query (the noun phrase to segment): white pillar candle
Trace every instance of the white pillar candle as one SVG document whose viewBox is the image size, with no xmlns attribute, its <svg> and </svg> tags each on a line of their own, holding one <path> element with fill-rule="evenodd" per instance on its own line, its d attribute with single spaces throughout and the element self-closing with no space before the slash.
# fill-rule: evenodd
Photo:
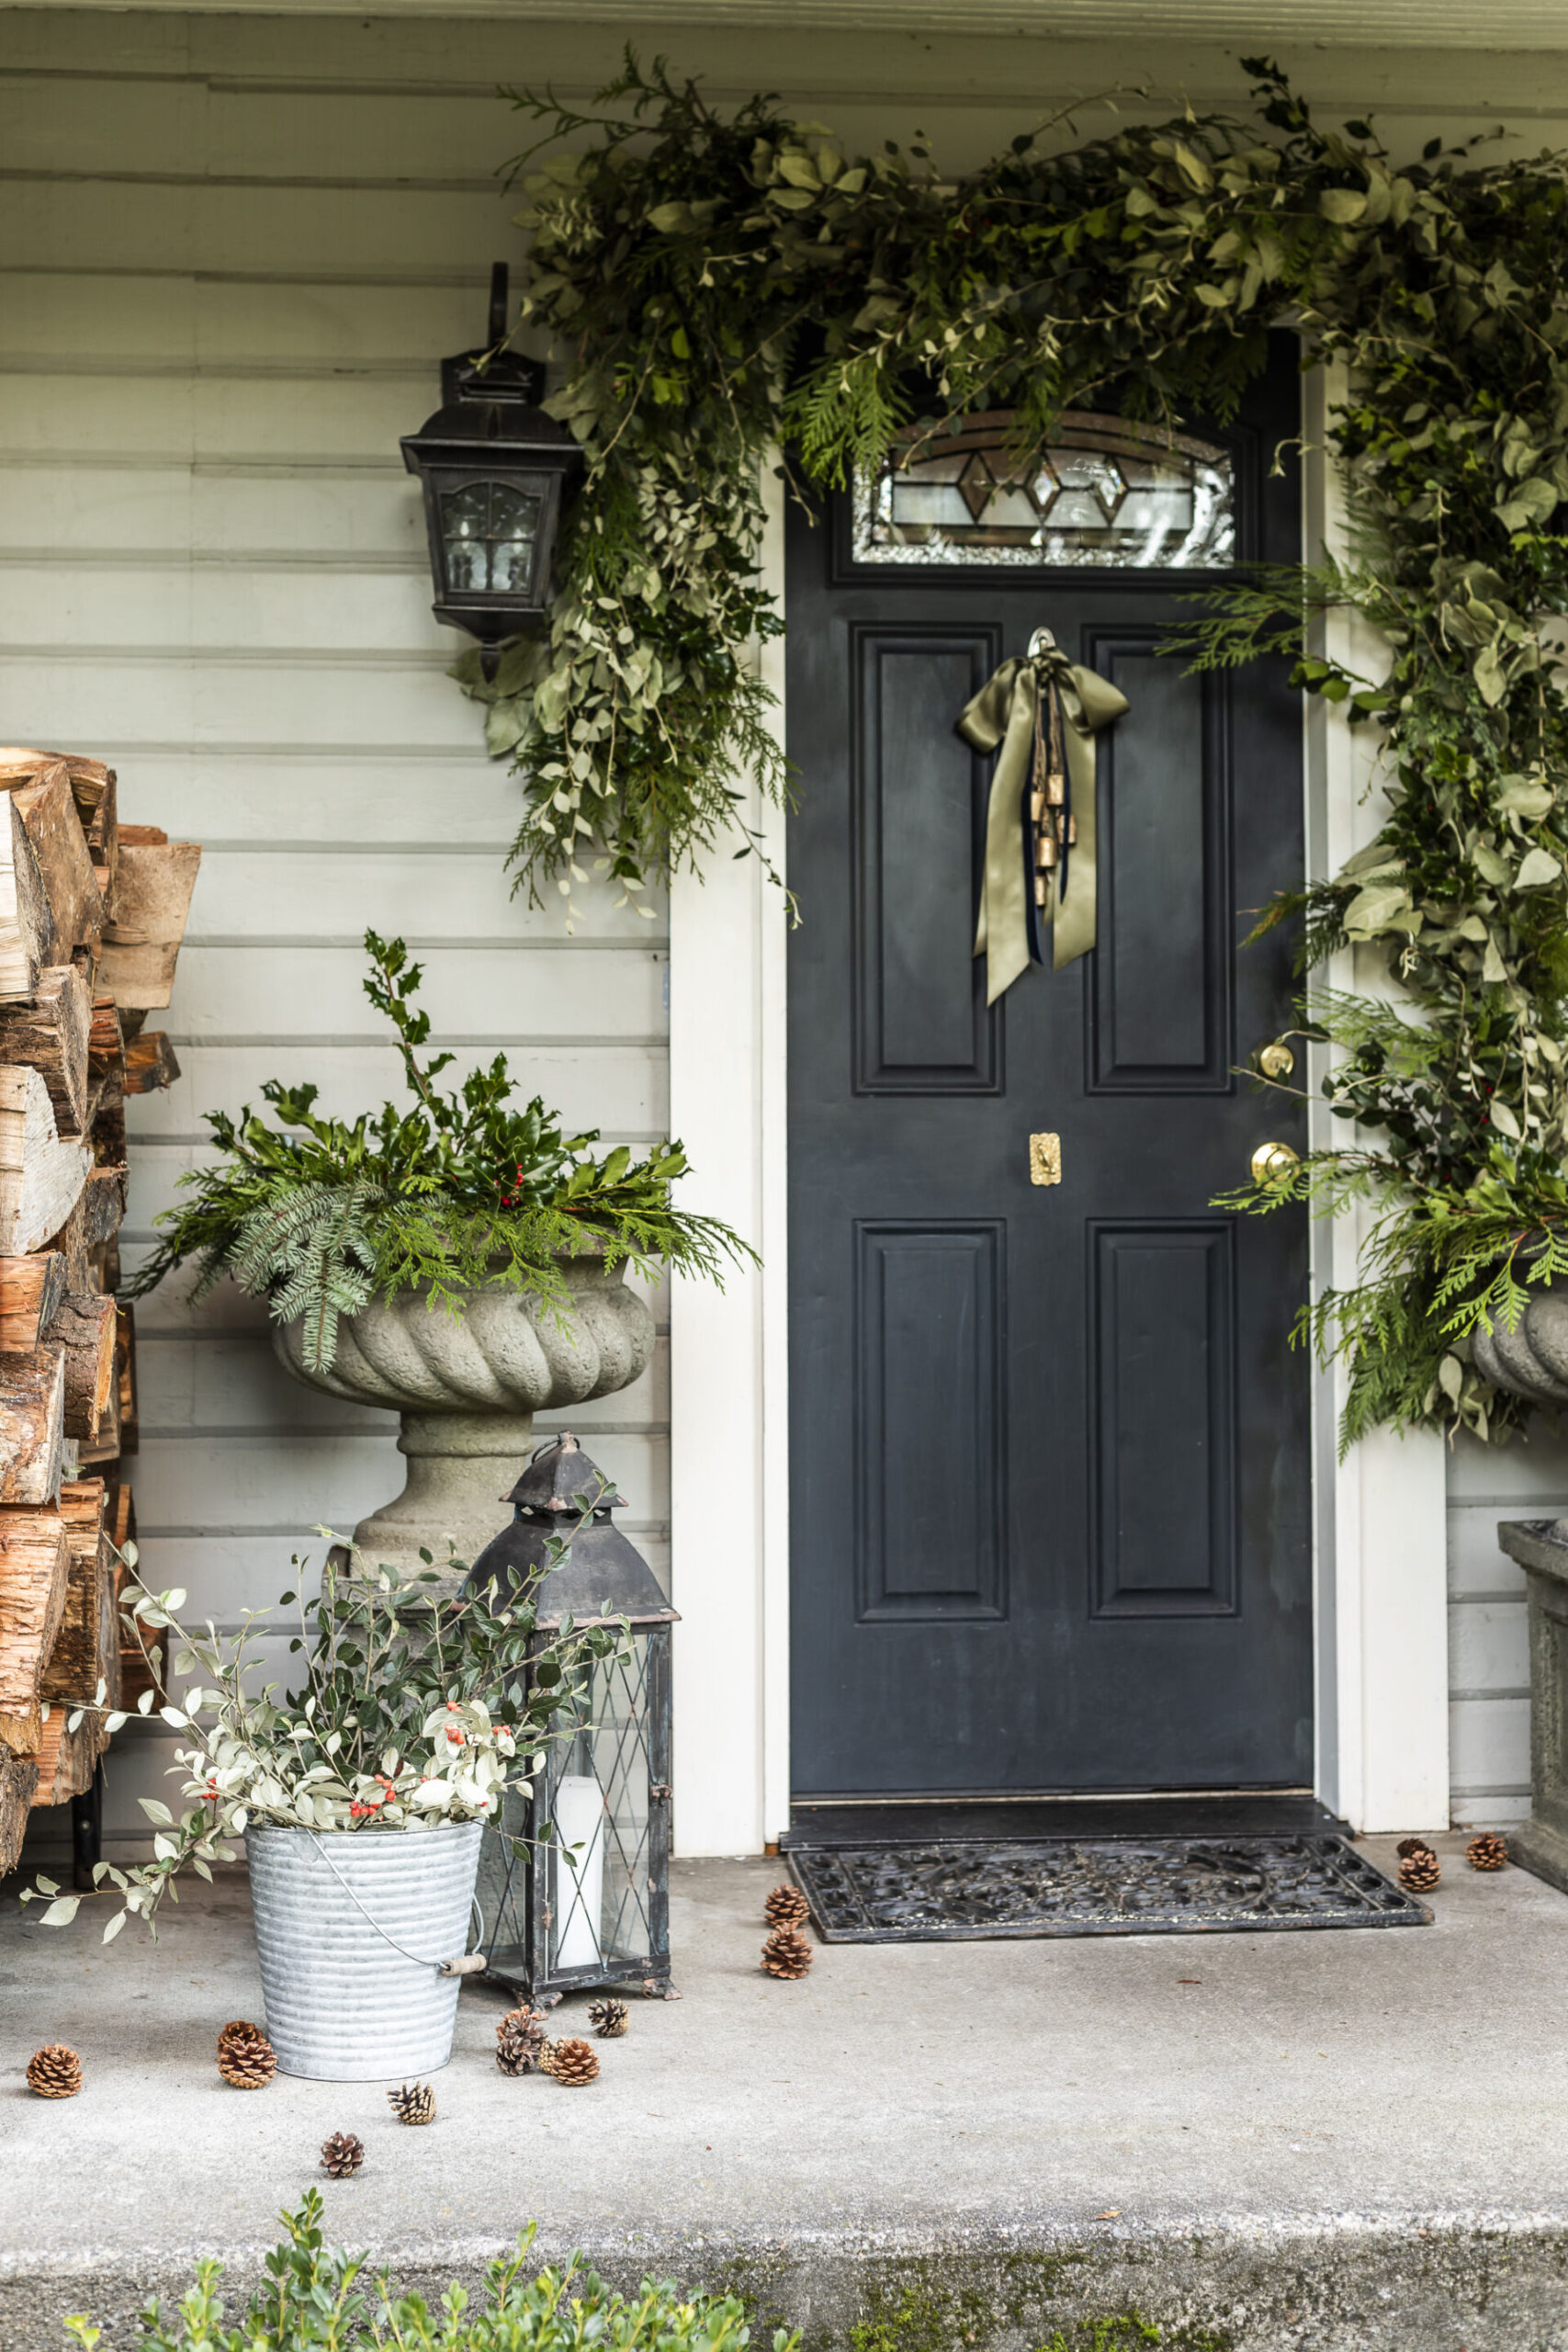
<svg viewBox="0 0 1568 2352">
<path fill-rule="evenodd" d="M 569 1773 L 558 1781 L 553 1810 L 556 1844 L 556 1968 L 597 1966 L 601 1959 L 599 1932 L 603 1891 L 604 1812 L 603 1790 L 595 1775 Z"/>
</svg>

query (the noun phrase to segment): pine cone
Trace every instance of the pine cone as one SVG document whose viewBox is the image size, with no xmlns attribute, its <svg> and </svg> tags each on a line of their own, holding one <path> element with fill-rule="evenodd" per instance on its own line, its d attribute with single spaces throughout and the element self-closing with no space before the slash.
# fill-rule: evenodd
<svg viewBox="0 0 1568 2352">
<path fill-rule="evenodd" d="M 541 2053 L 547 2042 L 546 2020 L 539 2011 L 525 2005 L 507 2013 L 496 2026 L 498 2068 L 508 2075 L 524 2075 L 542 2064 Z"/>
<path fill-rule="evenodd" d="M 809 1916 L 809 1905 L 804 1894 L 793 1885 L 783 1884 L 774 1888 L 766 1897 L 764 1905 L 765 1917 L 771 1926 L 801 1926 Z"/>
<path fill-rule="evenodd" d="M 1401 1862 L 1398 1872 L 1399 1883 L 1405 1890 L 1414 1894 L 1423 1894 L 1436 1887 L 1440 1881 L 1440 1863 L 1438 1856 L 1430 1848 L 1421 1845 L 1408 1854 Z"/>
<path fill-rule="evenodd" d="M 236 2020 L 224 2028 L 218 2040 L 218 2067 L 224 2080 L 235 2088 L 245 2090 L 265 2086 L 276 2074 L 276 2054 L 269 2040 L 256 2026 Z"/>
<path fill-rule="evenodd" d="M 540 2062 L 542 2068 L 559 2083 L 569 2086 L 578 2086 L 592 2082 L 600 2074 L 600 2062 L 590 2041 L 581 2038 L 570 2037 L 546 2043 Z"/>
<path fill-rule="evenodd" d="M 618 2038 L 625 2035 L 628 2029 L 628 2011 L 626 2004 L 620 1999 L 607 1996 L 590 2005 L 587 2018 L 601 2038 Z"/>
<path fill-rule="evenodd" d="M 795 1927 L 781 1924 L 769 1935 L 761 1950 L 761 1967 L 772 1976 L 787 1981 L 801 1979 L 808 1971 L 814 1960 L 814 1948 L 809 1939 Z"/>
<path fill-rule="evenodd" d="M 1495 1871 L 1506 1866 L 1509 1859 L 1506 1839 L 1495 1832 L 1483 1832 L 1471 1840 L 1466 1849 L 1466 1860 L 1473 1869 L 1483 1871 Z"/>
<path fill-rule="evenodd" d="M 1431 1849 L 1427 1841 L 1417 1836 L 1410 1836 L 1399 1840 L 1395 1851 L 1401 1860 L 1407 1859 L 1414 1854 L 1430 1852 Z"/>
<path fill-rule="evenodd" d="M 39 2096 L 52 2098 L 65 2098 L 76 2095 L 82 2087 L 83 2069 L 77 2054 L 67 2045 L 58 2043 L 42 2046 L 28 2064 L 26 2077 L 28 2087 Z"/>
<path fill-rule="evenodd" d="M 363 2165 L 365 2152 L 363 2143 L 357 2136 L 350 2132 L 333 2133 L 321 2146 L 321 2164 L 325 2170 L 334 2177 L 353 2177 Z"/>
<path fill-rule="evenodd" d="M 386 2095 L 398 2120 L 407 2125 L 425 2125 L 433 2120 L 436 2112 L 434 2090 L 430 2086 L 423 2084 L 404 2085 Z"/>
</svg>

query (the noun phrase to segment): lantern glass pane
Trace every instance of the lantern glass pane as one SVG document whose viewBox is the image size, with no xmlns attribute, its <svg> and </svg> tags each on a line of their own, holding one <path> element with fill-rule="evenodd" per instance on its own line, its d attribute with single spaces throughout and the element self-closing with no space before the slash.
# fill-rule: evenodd
<svg viewBox="0 0 1568 2352">
<path fill-rule="evenodd" d="M 529 593 L 532 584 L 542 497 L 541 492 L 502 481 L 484 481 L 441 493 L 442 539 L 448 593 Z"/>
<path fill-rule="evenodd" d="M 506 1835 L 499 1837 L 487 1830 L 482 1841 L 477 1895 L 481 1920 L 481 1940 L 490 1966 L 497 1973 L 521 1984 L 530 1981 L 527 1925 L 527 1898 L 532 1849 L 528 1840 L 532 1826 L 532 1804 L 527 1793 L 513 1790 L 503 1800 L 500 1826 Z"/>
<path fill-rule="evenodd" d="M 578 1712 L 578 1727 L 553 1743 L 548 1765 L 547 1810 L 557 1830 L 547 1862 L 550 1915 L 548 1968 L 551 1975 L 581 1969 L 615 1976 L 644 1972 L 652 1950 L 649 1835 L 649 1640 L 634 1633 L 621 1658 L 596 1666 Z"/>
</svg>

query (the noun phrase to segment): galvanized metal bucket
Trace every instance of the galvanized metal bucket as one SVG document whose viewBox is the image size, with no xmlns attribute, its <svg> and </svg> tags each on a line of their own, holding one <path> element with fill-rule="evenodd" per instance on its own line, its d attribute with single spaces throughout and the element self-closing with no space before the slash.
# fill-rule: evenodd
<svg viewBox="0 0 1568 2352">
<path fill-rule="evenodd" d="M 460 1978 L 442 1972 L 466 1950 L 483 1831 L 478 1821 L 423 1830 L 318 1831 L 273 1826 L 248 1827 L 245 1841 L 268 2034 L 284 2074 L 344 2082 L 412 2078 L 444 2066 L 449 2060 Z"/>
</svg>

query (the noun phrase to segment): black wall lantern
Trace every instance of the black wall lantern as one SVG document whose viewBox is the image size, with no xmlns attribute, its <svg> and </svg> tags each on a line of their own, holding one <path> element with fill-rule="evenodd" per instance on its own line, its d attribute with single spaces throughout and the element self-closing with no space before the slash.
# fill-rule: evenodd
<svg viewBox="0 0 1568 2352">
<path fill-rule="evenodd" d="M 539 408 L 545 374 L 541 364 L 499 348 L 506 334 L 508 265 L 499 262 L 492 267 L 489 346 L 442 361 L 443 405 L 416 434 L 400 441 L 406 465 L 423 482 L 436 617 L 479 639 L 484 674 L 495 675 L 498 642 L 544 616 L 566 488 L 581 465 L 581 453 L 569 431 Z"/>
<path fill-rule="evenodd" d="M 669 1870 L 671 1841 L 671 1627 L 678 1620 L 645 1560 L 611 1522 L 610 1512 L 624 1502 L 569 1432 L 538 1450 L 511 1493 L 514 1520 L 482 1550 L 468 1582 L 481 1588 L 493 1577 L 502 1592 L 527 1589 L 545 1566 L 551 1536 L 570 1536 L 570 1551 L 538 1582 L 536 1645 L 547 1646 L 569 1613 L 580 1626 L 626 1619 L 631 1631 L 619 1657 L 594 1666 L 571 1723 L 552 1740 L 531 1797 L 518 1791 L 507 1798 L 501 1836 L 485 1834 L 478 1890 L 488 1975 L 521 1997 L 614 1985 L 670 1997 Z"/>
</svg>

